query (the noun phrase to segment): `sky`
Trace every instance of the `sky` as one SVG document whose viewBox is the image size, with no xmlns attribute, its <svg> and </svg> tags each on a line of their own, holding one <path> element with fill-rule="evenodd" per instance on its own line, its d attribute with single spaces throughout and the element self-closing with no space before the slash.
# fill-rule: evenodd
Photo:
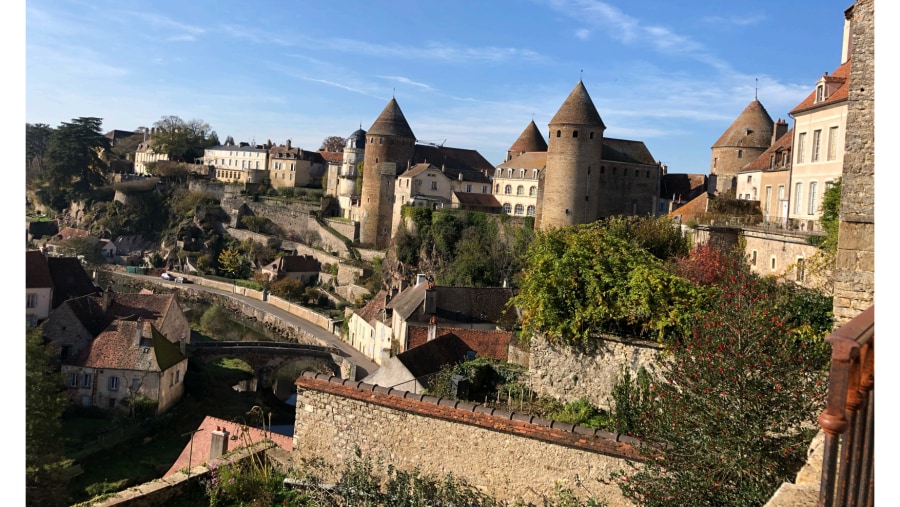
<svg viewBox="0 0 900 507">
<path fill-rule="evenodd" d="M 160 1 L 155 2 L 28 0 L 25 4 L 25 121 L 53 126 L 83 115 L 103 118 L 103 130 L 149 127 L 166 115 L 205 121 L 224 140 L 285 143 L 316 151 L 328 135 L 347 137 L 358 128 L 368 129 L 393 95 L 419 141 L 477 150 L 494 166 L 504 161 L 506 151 L 533 118 L 546 139 L 549 121 L 581 78 L 607 127 L 605 137 L 644 141 L 653 157 L 675 173 L 709 173 L 710 147 L 756 95 L 774 120 L 785 117 L 814 87 L 819 76 L 840 66 L 844 13 L 852 0 L 731 1 L 663 0 L 598 1 L 586 0 L 322 1 L 318 2 Z"/>
</svg>

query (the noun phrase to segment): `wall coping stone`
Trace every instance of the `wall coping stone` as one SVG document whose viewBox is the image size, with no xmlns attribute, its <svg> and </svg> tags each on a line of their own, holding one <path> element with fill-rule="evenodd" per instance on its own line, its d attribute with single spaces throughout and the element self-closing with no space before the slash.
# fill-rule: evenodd
<svg viewBox="0 0 900 507">
<path fill-rule="evenodd" d="M 294 383 L 298 388 L 320 392 L 356 400 L 426 417 L 440 419 L 547 442 L 577 449 L 630 459 L 641 459 L 637 449 L 641 442 L 635 437 L 540 418 L 529 414 L 512 412 L 464 402 L 365 384 L 361 382 L 348 382 L 341 378 L 305 370 Z"/>
</svg>

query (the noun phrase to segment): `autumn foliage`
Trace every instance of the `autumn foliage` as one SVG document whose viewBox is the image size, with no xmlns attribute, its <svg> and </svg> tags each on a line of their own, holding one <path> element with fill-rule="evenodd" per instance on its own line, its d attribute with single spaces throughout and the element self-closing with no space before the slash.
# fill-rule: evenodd
<svg viewBox="0 0 900 507">
<path fill-rule="evenodd" d="M 798 333 L 798 329 L 812 326 L 795 318 L 776 285 L 751 273 L 737 256 L 700 248 L 678 264 L 681 273 L 695 282 L 712 284 L 709 302 L 691 315 L 685 328 L 650 373 L 650 383 L 632 388 L 633 398 L 628 404 L 635 423 L 631 434 L 641 439 L 645 461 L 612 476 L 625 495 L 639 506 L 704 505 L 755 506 L 764 505 L 782 482 L 792 481 L 806 457 L 806 449 L 817 428 L 816 417 L 822 411 L 827 377 L 827 354 L 823 354 L 821 344 L 810 336 L 823 334 L 819 321 L 815 333 Z"/>
</svg>

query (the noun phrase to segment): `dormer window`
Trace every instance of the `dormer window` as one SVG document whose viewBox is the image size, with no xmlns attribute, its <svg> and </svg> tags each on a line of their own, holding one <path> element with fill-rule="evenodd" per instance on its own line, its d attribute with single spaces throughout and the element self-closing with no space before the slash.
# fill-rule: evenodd
<svg viewBox="0 0 900 507">
<path fill-rule="evenodd" d="M 822 102 L 825 98 L 825 89 L 824 84 L 819 84 L 816 88 L 816 97 L 815 102 L 817 103 Z"/>
</svg>

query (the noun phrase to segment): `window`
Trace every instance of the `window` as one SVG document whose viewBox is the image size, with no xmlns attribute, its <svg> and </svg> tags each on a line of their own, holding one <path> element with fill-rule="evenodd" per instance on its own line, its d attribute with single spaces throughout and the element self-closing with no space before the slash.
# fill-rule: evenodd
<svg viewBox="0 0 900 507">
<path fill-rule="evenodd" d="M 504 205 L 503 203 L 503 212 L 507 214 L 509 214 L 511 211 L 511 206 L 509 203 L 505 203 Z"/>
<path fill-rule="evenodd" d="M 119 389 L 119 378 L 116 376 L 110 376 L 108 379 L 108 389 L 112 391 L 115 391 Z"/>
<path fill-rule="evenodd" d="M 747 183 L 751 183 L 752 181 L 752 175 L 748 175 L 747 178 Z"/>
<path fill-rule="evenodd" d="M 516 204 L 515 207 L 515 215 L 522 215 L 524 212 L 524 206 L 521 204 Z"/>
<path fill-rule="evenodd" d="M 794 205 L 794 214 L 800 214 L 801 207 L 802 189 L 802 182 L 798 182 L 795 186 Z"/>
<path fill-rule="evenodd" d="M 502 169 L 497 168 L 496 177 L 498 178 L 502 177 Z"/>
<path fill-rule="evenodd" d="M 175 382 L 177 385 L 180 381 L 180 371 L 178 370 L 176 370 L 175 375 Z"/>
<path fill-rule="evenodd" d="M 797 152 L 797 156 L 796 160 L 798 164 L 804 162 L 805 143 L 806 133 L 799 133 L 798 137 Z"/>
<path fill-rule="evenodd" d="M 774 169 L 775 165 L 775 156 L 774 154 L 770 156 L 770 162 L 769 167 L 770 169 Z"/>
<path fill-rule="evenodd" d="M 529 189 L 529 196 L 536 196 L 536 186 L 531 186 Z"/>
<path fill-rule="evenodd" d="M 762 210 L 767 217 L 769 215 L 770 205 L 771 207 L 772 187 L 770 186 L 766 186 L 765 193 L 765 200 L 763 204 L 764 209 Z"/>
<path fill-rule="evenodd" d="M 495 188 L 496 188 L 495 192 L 499 194 L 500 192 L 500 186 L 498 183 Z"/>
<path fill-rule="evenodd" d="M 26 308 L 34 308 L 37 306 L 37 302 L 38 298 L 36 293 L 30 293 L 26 295 Z"/>
<path fill-rule="evenodd" d="M 785 186 L 783 185 L 779 185 L 778 188 L 778 200 L 782 202 L 785 198 Z"/>
<path fill-rule="evenodd" d="M 828 140 L 827 153 L 827 160 L 836 160 L 836 155 L 837 142 L 838 128 L 840 127 L 834 126 L 829 128 Z"/>
<path fill-rule="evenodd" d="M 797 259 L 796 280 L 799 281 L 804 281 L 805 277 L 805 270 L 804 259 L 801 257 Z"/>
<path fill-rule="evenodd" d="M 770 263 L 771 269 L 772 270 L 774 271 L 776 268 L 776 260 L 775 256 L 772 256 L 771 259 Z"/>
<path fill-rule="evenodd" d="M 466 184 L 465 187 L 465 192 L 467 193 L 471 193 L 472 191 L 472 185 L 470 184 Z"/>
<path fill-rule="evenodd" d="M 575 138 L 579 137 L 578 136 L 578 132 L 579 131 L 575 130 L 574 129 L 572 137 Z"/>
<path fill-rule="evenodd" d="M 782 164 L 781 162 L 782 167 L 786 167 L 788 163 L 789 156 L 789 152 L 784 152 L 782 156 Z"/>
<path fill-rule="evenodd" d="M 512 170 L 511 168 L 507 170 L 507 176 L 508 178 L 512 178 L 513 176 L 513 168 Z"/>
<path fill-rule="evenodd" d="M 430 184 L 430 189 L 433 190 L 437 190 L 437 181 L 431 181 Z"/>
<path fill-rule="evenodd" d="M 814 131 L 813 139 L 812 150 L 811 162 L 818 162 L 820 159 L 820 148 L 821 136 L 822 130 L 818 129 Z"/>
<path fill-rule="evenodd" d="M 532 173 L 532 179 L 538 179 L 538 170 L 533 170 Z"/>
<path fill-rule="evenodd" d="M 524 195 L 524 188 L 522 185 L 518 185 L 516 189 L 516 195 Z"/>
<path fill-rule="evenodd" d="M 561 137 L 561 131 L 559 130 L 557 130 L 556 135 L 557 138 Z"/>
<path fill-rule="evenodd" d="M 83 374 L 82 383 L 82 387 L 84 388 L 88 388 L 92 387 L 92 374 L 88 373 Z"/>
<path fill-rule="evenodd" d="M 535 206 L 533 205 L 529 205 L 526 212 L 527 216 L 535 216 Z"/>
<path fill-rule="evenodd" d="M 814 215 L 816 211 L 817 186 L 817 182 L 810 182 L 809 186 L 809 190 L 808 207 L 807 214 Z"/>
<path fill-rule="evenodd" d="M 742 149 L 739 149 L 737 153 L 737 158 L 742 158 Z"/>
<path fill-rule="evenodd" d="M 68 376 L 68 383 L 69 387 L 77 388 L 78 386 L 78 374 L 76 373 L 69 373 Z"/>
<path fill-rule="evenodd" d="M 525 173 L 526 173 L 525 169 L 521 169 L 519 175 L 520 178 L 523 179 L 525 178 Z"/>
<path fill-rule="evenodd" d="M 817 86 L 816 91 L 816 95 L 815 102 L 817 103 L 823 101 L 825 97 L 824 90 L 824 86 L 825 85 L 821 84 Z"/>
<path fill-rule="evenodd" d="M 510 194 L 512 193 L 512 189 L 511 185 L 506 185 L 504 188 L 504 193 L 506 194 Z"/>
<path fill-rule="evenodd" d="M 593 131 L 589 133 L 589 139 L 594 139 L 594 133 Z"/>
<path fill-rule="evenodd" d="M 751 264 L 752 266 L 756 266 L 757 262 L 757 251 L 755 250 L 753 250 L 751 254 Z"/>
<path fill-rule="evenodd" d="M 482 188 L 482 193 L 484 193 L 485 194 L 489 192 L 488 188 L 490 188 L 487 185 L 483 185 Z"/>
</svg>

